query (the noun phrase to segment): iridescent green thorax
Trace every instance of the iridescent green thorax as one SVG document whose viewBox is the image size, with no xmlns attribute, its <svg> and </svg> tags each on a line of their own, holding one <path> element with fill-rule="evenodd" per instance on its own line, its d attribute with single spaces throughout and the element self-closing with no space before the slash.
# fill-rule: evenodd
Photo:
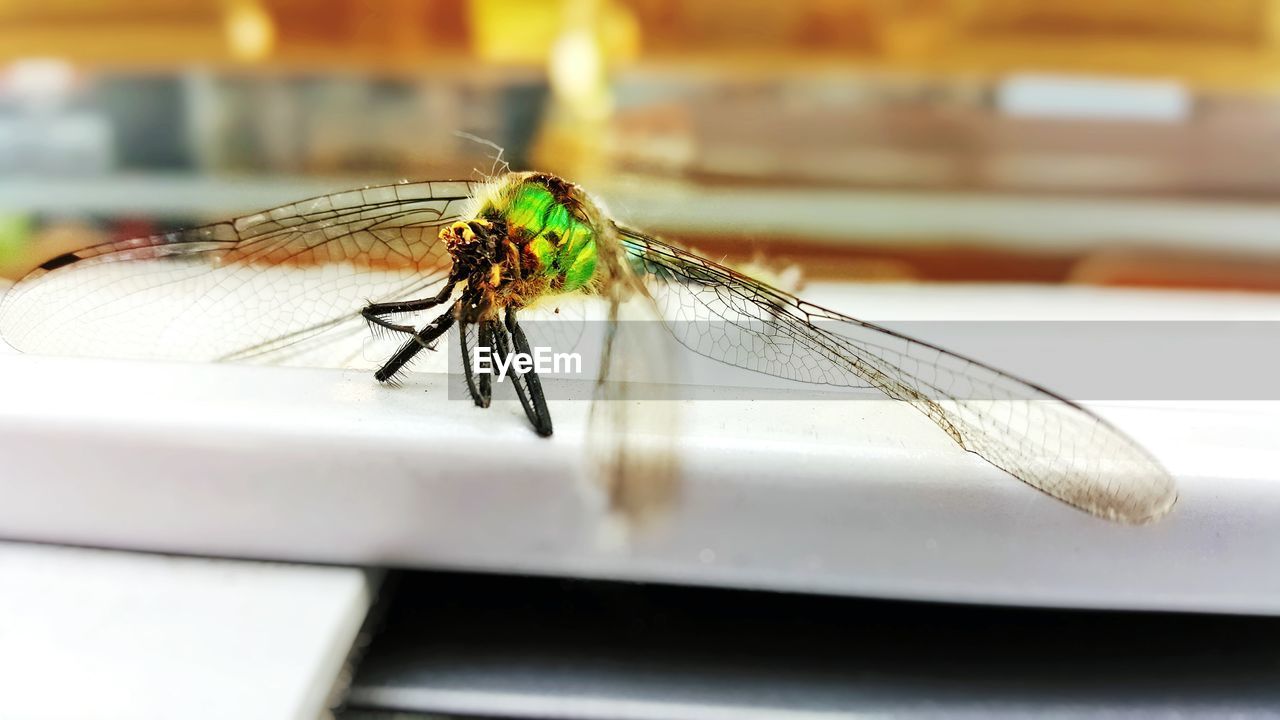
<svg viewBox="0 0 1280 720">
<path fill-rule="evenodd" d="M 537 272 L 549 281 L 553 292 L 569 292 L 586 287 L 596 273 L 597 251 L 594 231 L 575 208 L 573 200 L 563 193 L 554 191 L 541 178 L 533 177 L 522 181 L 506 192 L 505 203 L 491 201 L 488 207 L 482 208 L 480 214 L 491 219 L 505 221 L 509 231 L 521 235 L 524 256 L 537 264 Z"/>
</svg>

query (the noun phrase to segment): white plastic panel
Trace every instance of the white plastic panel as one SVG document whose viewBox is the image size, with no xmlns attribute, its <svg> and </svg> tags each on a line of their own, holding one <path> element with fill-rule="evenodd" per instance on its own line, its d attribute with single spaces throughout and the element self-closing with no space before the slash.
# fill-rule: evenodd
<svg viewBox="0 0 1280 720">
<path fill-rule="evenodd" d="M 316 719 L 329 706 L 337 677 L 373 598 L 370 573 L 357 569 L 150 555 L 0 542 L 0 675 L 3 679 L 5 718 L 116 718 L 134 720 L 181 718 Z"/>
<path fill-rule="evenodd" d="M 536 438 L 512 398 L 485 411 L 446 397 L 443 377 L 421 373 L 400 389 L 382 388 L 365 372 L 150 363 L 0 355 L 0 537 L 208 554 L 359 564 L 467 568 L 894 597 L 1039 605 L 1280 613 L 1280 409 L 1273 403 L 1114 403 L 1096 408 L 1155 452 L 1179 480 L 1182 498 L 1171 516 L 1146 528 L 1110 524 L 1061 505 L 963 451 L 911 409 L 888 402 L 696 402 L 683 405 L 680 435 L 684 481 L 678 502 L 664 520 L 622 542 L 603 520 L 599 494 L 583 479 L 586 403 L 557 403 L 553 439 Z M 1012 311 L 1051 317 L 1275 317 L 1276 304 L 1249 297 L 1007 289 L 990 289 L 843 288 L 827 286 L 808 294 L 837 308 L 879 319 L 1008 316 Z"/>
</svg>

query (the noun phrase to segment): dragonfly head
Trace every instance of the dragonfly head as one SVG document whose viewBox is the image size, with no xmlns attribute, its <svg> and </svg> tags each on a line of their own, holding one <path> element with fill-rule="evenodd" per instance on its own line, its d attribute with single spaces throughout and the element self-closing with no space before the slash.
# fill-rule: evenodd
<svg viewBox="0 0 1280 720">
<path fill-rule="evenodd" d="M 493 257 L 496 244 L 505 234 L 505 228 L 496 227 L 495 223 L 482 219 L 459 221 L 441 229 L 439 236 L 456 262 L 469 259 L 486 260 Z"/>
<path fill-rule="evenodd" d="M 456 271 L 464 277 L 471 279 L 490 274 L 492 266 L 501 259 L 501 247 L 506 235 L 506 228 L 504 224 L 482 219 L 476 219 L 468 221 L 459 221 L 442 229 L 439 235 L 451 256 Z"/>
<path fill-rule="evenodd" d="M 477 289 L 485 300 L 485 307 L 500 308 L 512 303 L 520 305 L 541 295 L 546 291 L 548 279 L 526 272 L 530 266 L 537 267 L 536 259 L 525 257 L 526 250 L 521 231 L 512 228 L 502 220 L 481 219 L 456 222 L 440 231 L 440 235 L 451 255 L 456 273 L 466 279 L 469 286 Z"/>
</svg>

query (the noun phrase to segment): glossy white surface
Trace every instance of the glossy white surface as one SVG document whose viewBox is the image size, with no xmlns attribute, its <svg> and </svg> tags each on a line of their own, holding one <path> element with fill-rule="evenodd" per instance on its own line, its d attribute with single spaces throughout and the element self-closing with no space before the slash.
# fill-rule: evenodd
<svg viewBox="0 0 1280 720">
<path fill-rule="evenodd" d="M 620 544 L 603 521 L 600 498 L 584 477 L 585 402 L 560 402 L 553 407 L 558 432 L 549 441 L 533 436 L 514 400 L 483 410 L 446 398 L 442 376 L 421 373 L 399 390 L 380 387 L 364 372 L 173 364 L 0 355 L 0 496 L 0 536 L 182 552 L 360 564 L 471 568 L 929 599 L 1042 605 L 1280 613 L 1280 412 L 1275 403 L 1113 403 L 1094 407 L 1149 447 L 1178 479 L 1182 498 L 1171 515 L 1153 526 L 1112 525 L 1060 505 L 962 450 L 913 410 L 890 402 L 688 402 L 682 406 L 679 444 L 685 478 L 679 501 L 664 520 Z M 826 286 L 811 288 L 805 296 L 860 315 L 880 319 L 1029 317 L 1194 319 L 1199 317 L 1276 318 L 1280 304 L 1250 296 L 1176 295 L 1092 290 Z"/>
<path fill-rule="evenodd" d="M 25 720 L 44 718 L 122 719 L 211 718 L 314 719 L 328 707 L 334 683 L 372 599 L 369 574 L 358 569 L 177 557 L 0 542 L 0 676 L 5 687 L 3 717 Z"/>
</svg>

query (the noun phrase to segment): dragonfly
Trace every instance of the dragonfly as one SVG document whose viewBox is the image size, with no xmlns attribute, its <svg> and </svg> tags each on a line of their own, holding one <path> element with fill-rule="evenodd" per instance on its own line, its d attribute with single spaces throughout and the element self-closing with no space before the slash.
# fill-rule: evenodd
<svg viewBox="0 0 1280 720">
<path fill-rule="evenodd" d="M 484 348 L 499 363 L 532 350 L 521 320 L 549 298 L 592 297 L 606 301 L 612 323 L 625 302 L 645 303 L 687 349 L 717 361 L 778 378 L 814 385 L 871 389 L 920 411 L 959 446 L 1036 489 L 1088 513 L 1124 523 L 1147 523 L 1167 514 L 1178 498 L 1174 479 L 1146 449 L 1092 411 L 1045 388 L 963 355 L 821 306 L 616 220 L 583 187 L 543 172 L 507 172 L 485 180 L 399 183 L 326 195 L 222 222 L 152 236 L 101 244 L 53 257 L 18 282 L 0 302 L 0 336 L 22 352 L 88 354 L 101 343 L 122 343 L 140 356 L 275 363 L 372 329 L 399 339 L 398 346 L 375 371 L 377 381 L 394 384 L 421 353 L 433 353 L 445 332 L 458 332 L 467 391 L 476 406 L 490 407 L 496 379 L 467 361 L 468 354 Z M 514 366 L 510 382 L 535 433 L 553 435 L 553 418 L 537 369 Z M 706 323 L 734 327 L 729 341 L 705 342 Z M 431 316 L 420 324 L 402 321 L 407 314 Z"/>
</svg>

